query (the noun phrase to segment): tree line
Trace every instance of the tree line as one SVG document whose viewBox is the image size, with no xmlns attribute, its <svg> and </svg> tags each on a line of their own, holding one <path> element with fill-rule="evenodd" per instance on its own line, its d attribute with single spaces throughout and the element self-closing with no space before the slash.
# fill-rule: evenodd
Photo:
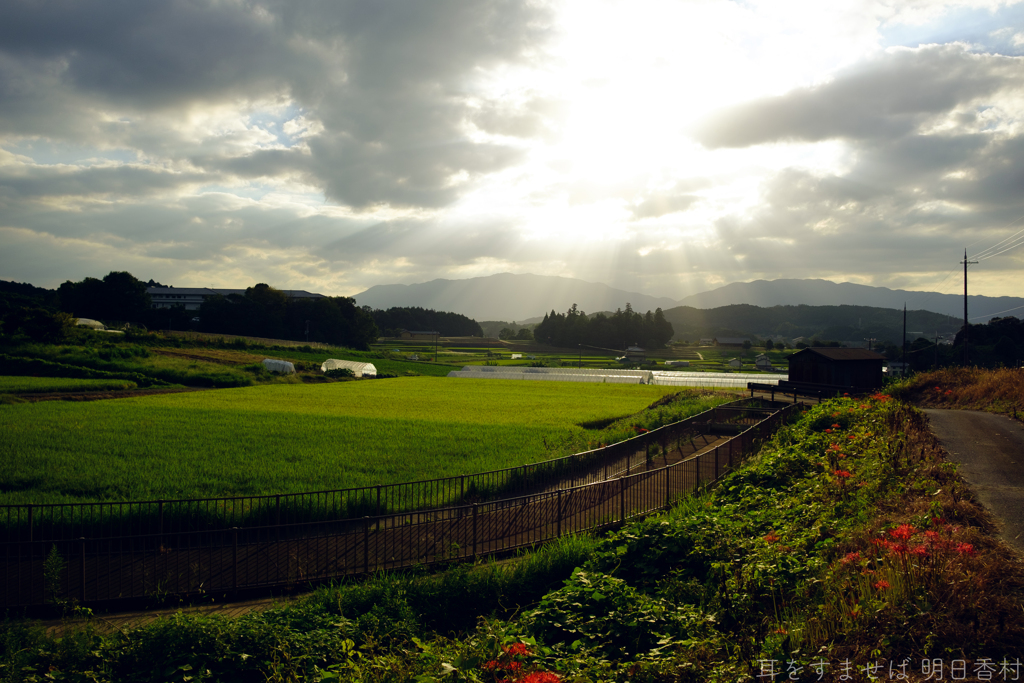
<svg viewBox="0 0 1024 683">
<path fill-rule="evenodd" d="M 589 317 L 574 304 L 564 315 L 551 310 L 532 332 L 537 342 L 564 347 L 573 347 L 581 344 L 616 349 L 624 349 L 628 346 L 637 345 L 649 349 L 663 348 L 674 334 L 673 327 L 666 319 L 661 309 L 643 314 L 634 311 L 628 302 L 624 311 L 620 309 L 609 316 L 601 312 Z"/>
<path fill-rule="evenodd" d="M 145 283 L 126 271 L 114 271 L 101 278 L 87 277 L 80 281 L 67 281 L 54 291 L 26 284 L 0 281 L 0 332 L 12 337 L 20 335 L 36 341 L 59 341 L 65 337 L 75 318 L 94 319 L 118 328 L 124 324 L 151 329 L 195 330 L 210 333 L 325 343 L 366 350 L 382 331 L 397 336 L 400 330 L 435 330 L 446 336 L 482 336 L 482 330 L 477 322 L 460 314 L 415 307 L 378 310 L 358 306 L 350 297 L 292 298 L 284 292 L 263 283 L 247 288 L 244 293 L 207 297 L 198 310 L 187 310 L 182 306 L 154 309 L 147 288 L 165 286 L 152 280 Z"/>
<path fill-rule="evenodd" d="M 372 311 L 373 318 L 384 336 L 399 337 L 402 329 L 413 331 L 437 331 L 442 336 L 484 336 L 481 327 L 475 320 L 460 314 L 417 307 L 393 307 L 386 310 L 377 309 Z"/>
</svg>

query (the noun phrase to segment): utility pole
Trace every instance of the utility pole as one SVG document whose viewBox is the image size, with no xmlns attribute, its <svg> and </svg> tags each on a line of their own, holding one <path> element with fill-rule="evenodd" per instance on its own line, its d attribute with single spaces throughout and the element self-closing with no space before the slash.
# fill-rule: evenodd
<svg viewBox="0 0 1024 683">
<path fill-rule="evenodd" d="M 877 341 L 877 339 L 875 338 L 865 338 L 864 340 L 868 342 L 868 350 L 871 351 L 873 342 Z"/>
<path fill-rule="evenodd" d="M 963 330 L 964 334 L 963 339 L 963 364 L 965 368 L 969 364 L 968 341 L 969 330 L 968 311 L 968 296 L 967 269 L 969 264 L 977 264 L 979 261 L 968 261 L 966 248 L 965 250 L 964 259 L 961 263 L 964 265 L 964 325 Z"/>
<path fill-rule="evenodd" d="M 906 348 L 907 344 L 906 337 L 906 317 L 907 313 L 906 308 L 906 303 L 905 301 L 903 316 L 903 341 L 902 352 L 903 376 L 906 376 L 907 372 L 906 355 Z"/>
</svg>

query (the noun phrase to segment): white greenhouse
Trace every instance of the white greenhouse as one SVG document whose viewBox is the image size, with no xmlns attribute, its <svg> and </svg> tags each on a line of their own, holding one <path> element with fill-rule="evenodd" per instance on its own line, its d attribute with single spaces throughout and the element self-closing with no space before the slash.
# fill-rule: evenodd
<svg viewBox="0 0 1024 683">
<path fill-rule="evenodd" d="M 351 370 L 355 378 L 370 377 L 377 377 L 377 370 L 373 364 L 335 359 L 328 359 L 322 364 L 321 368 L 322 372 L 326 373 L 330 370 L 343 369 Z"/>
<path fill-rule="evenodd" d="M 293 363 L 287 361 L 276 359 L 265 359 L 261 362 L 267 370 L 273 373 L 284 374 L 295 374 L 295 369 Z"/>
</svg>

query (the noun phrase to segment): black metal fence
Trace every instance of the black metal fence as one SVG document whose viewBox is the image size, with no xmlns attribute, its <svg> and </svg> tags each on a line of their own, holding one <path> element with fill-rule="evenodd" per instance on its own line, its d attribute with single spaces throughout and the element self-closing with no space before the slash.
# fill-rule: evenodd
<svg viewBox="0 0 1024 683">
<path fill-rule="evenodd" d="M 188 595 L 296 585 L 378 570 L 439 562 L 510 550 L 651 512 L 715 479 L 754 448 L 796 406 L 772 407 L 748 400 L 726 405 L 612 446 L 529 466 L 430 481 L 316 493 L 218 499 L 0 507 L 6 533 L 0 545 L 0 606 L 36 606 L 56 598 L 74 598 L 87 603 L 170 595 Z M 708 439 L 721 430 L 741 432 L 729 438 Z M 718 445 L 694 456 L 702 441 Z"/>
</svg>

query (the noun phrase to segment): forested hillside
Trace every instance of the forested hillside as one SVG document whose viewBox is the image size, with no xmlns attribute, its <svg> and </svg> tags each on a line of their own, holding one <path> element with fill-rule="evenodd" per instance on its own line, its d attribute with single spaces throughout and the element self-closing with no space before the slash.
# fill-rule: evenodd
<svg viewBox="0 0 1024 683">
<path fill-rule="evenodd" d="M 780 336 L 788 340 L 799 337 L 846 341 L 873 338 L 879 342 L 901 343 L 903 326 L 903 310 L 861 306 L 783 306 L 761 307 L 744 304 L 708 309 L 700 309 L 686 306 L 664 310 L 664 317 L 673 327 L 676 340 L 696 340 L 703 337 L 728 336 L 754 336 L 760 338 Z M 962 320 L 942 314 L 918 310 L 907 312 L 907 328 L 909 337 L 956 334 L 962 325 Z"/>
</svg>

